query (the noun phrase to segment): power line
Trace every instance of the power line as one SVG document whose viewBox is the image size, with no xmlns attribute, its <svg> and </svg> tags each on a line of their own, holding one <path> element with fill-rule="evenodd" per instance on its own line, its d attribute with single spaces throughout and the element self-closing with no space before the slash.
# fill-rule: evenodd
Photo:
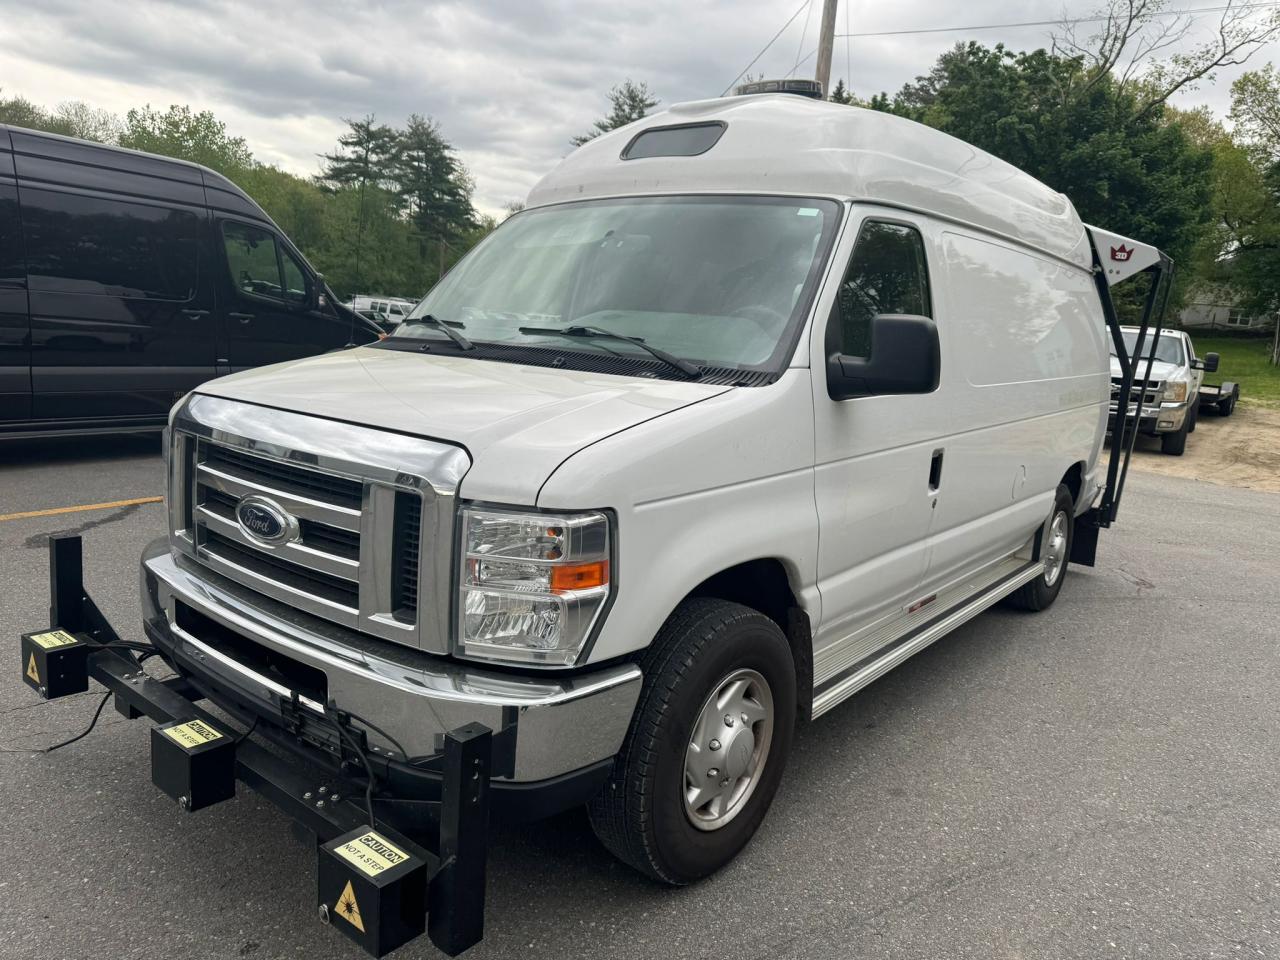
<svg viewBox="0 0 1280 960">
<path fill-rule="evenodd" d="M 800 62 L 800 58 L 803 51 L 804 42 L 812 10 L 812 0 L 808 0 L 806 4 L 806 15 L 798 45 L 795 61 L 791 71 L 788 74 L 788 78 L 796 70 Z"/>
<path fill-rule="evenodd" d="M 956 26 L 847 33 L 838 36 L 846 39 L 929 34 L 1054 26 L 1064 26 L 1105 21 L 1110 19 L 1104 15 L 1050 20 Z M 1261 2 L 1237 5 L 1229 5 L 1161 11 L 1151 14 L 1152 17 L 1165 17 L 1217 12 L 1224 12 L 1232 9 L 1242 11 L 1280 7 L 1280 2 Z M 797 69 L 809 60 L 818 51 L 814 48 L 792 68 Z"/>
<path fill-rule="evenodd" d="M 1090 16 L 1084 17 L 1051 20 L 959 26 L 850 33 L 841 36 L 850 38 L 925 34 L 1000 29 L 1069 25 L 1106 21 L 1111 18 L 1105 16 Z M 1153 12 L 1150 17 L 1165 17 L 1214 12 L 1224 12 L 1231 9 L 1246 10 L 1280 7 L 1280 2 L 1261 2 L 1237 5 L 1222 5 L 1218 6 Z"/>
<path fill-rule="evenodd" d="M 811 0 L 805 0 L 796 10 L 777 33 L 773 37 L 756 55 L 722 92 L 720 96 L 724 96 L 742 76 L 746 74 L 791 24 L 798 17 L 800 13 L 808 9 Z"/>
</svg>

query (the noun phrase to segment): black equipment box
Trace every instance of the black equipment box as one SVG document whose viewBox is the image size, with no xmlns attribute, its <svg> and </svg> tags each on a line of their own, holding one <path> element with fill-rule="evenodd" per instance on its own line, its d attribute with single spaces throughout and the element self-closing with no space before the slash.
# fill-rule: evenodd
<svg viewBox="0 0 1280 960">
<path fill-rule="evenodd" d="M 90 645 L 80 636 L 61 629 L 52 629 L 45 631 L 22 634 L 20 644 L 23 680 L 43 698 L 48 700 L 88 691 L 88 671 L 87 658 Z"/>
<path fill-rule="evenodd" d="M 153 783 L 189 812 L 235 797 L 236 740 L 204 720 L 192 719 L 166 723 L 153 727 L 151 733 L 151 763 Z"/>
<path fill-rule="evenodd" d="M 317 873 L 317 893 L 321 917 L 359 944 L 374 957 L 380 957 L 425 932 L 427 911 L 428 854 L 399 834 L 382 827 L 363 826 L 320 846 Z"/>
</svg>

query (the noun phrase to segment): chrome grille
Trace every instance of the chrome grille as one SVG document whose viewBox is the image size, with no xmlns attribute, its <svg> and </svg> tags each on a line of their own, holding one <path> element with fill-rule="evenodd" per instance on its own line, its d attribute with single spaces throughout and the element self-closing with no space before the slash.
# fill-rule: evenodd
<svg viewBox="0 0 1280 960">
<path fill-rule="evenodd" d="M 1163 391 L 1163 383 L 1159 381 L 1151 381 L 1144 392 L 1141 381 L 1137 381 L 1131 386 L 1130 395 L 1130 404 L 1137 402 L 1140 396 L 1143 406 L 1157 405 L 1161 402 Z M 1112 377 L 1110 398 L 1113 406 L 1117 403 L 1122 386 L 1122 379 L 1118 377 Z"/>
<path fill-rule="evenodd" d="M 454 487 L 469 462 L 460 448 L 198 395 L 175 416 L 170 456 L 170 513 L 174 546 L 221 575 L 303 611 L 390 640 L 444 652 L 448 649 Z M 249 533 L 236 514 L 242 499 L 251 496 L 268 501 L 288 519 L 288 535 L 276 544 Z M 288 436 L 294 445 L 288 447 L 253 437 L 257 418 L 270 418 L 260 432 L 271 437 Z M 453 485 L 438 487 L 424 475 L 439 469 Z M 245 433 L 227 431 L 225 423 L 238 417 Z M 349 459 L 366 453 L 371 462 Z"/>
</svg>

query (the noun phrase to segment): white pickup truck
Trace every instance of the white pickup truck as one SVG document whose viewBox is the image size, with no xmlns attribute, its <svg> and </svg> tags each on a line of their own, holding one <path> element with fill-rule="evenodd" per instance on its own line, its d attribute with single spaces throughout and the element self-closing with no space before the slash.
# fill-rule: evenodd
<svg viewBox="0 0 1280 960">
<path fill-rule="evenodd" d="M 816 718 L 999 600 L 1030 611 L 1047 609 L 1066 584 L 1068 559 L 1091 564 L 1098 529 L 1115 517 L 1117 461 L 1099 462 L 1109 418 L 1108 338 L 1121 339 L 1108 285 L 1169 263 L 1156 248 L 1084 225 L 1067 198 L 977 148 L 893 115 L 769 94 L 683 104 L 582 145 L 535 187 L 527 206 L 471 251 L 383 342 L 210 381 L 175 407 L 167 437 L 169 536 L 146 550 L 140 571 L 145 634 L 185 686 L 249 725 L 236 774 L 325 830 L 335 806 L 365 794 L 368 831 L 441 796 L 447 823 L 481 796 L 447 749 L 451 732 L 473 721 L 495 733 L 490 799 L 497 815 L 535 817 L 583 803 L 604 846 L 646 875 L 674 885 L 697 881 L 735 857 L 759 827 L 782 780 L 797 721 Z M 282 787 L 252 743 L 265 736 L 327 771 L 324 787 Z M 93 675 L 117 686 L 133 714 L 173 716 L 172 690 L 138 693 L 142 673 L 99 666 Z M 374 895 L 346 884 L 320 889 L 321 911 L 356 936 L 356 900 Z M 357 864 L 390 866 L 408 842 L 370 834 Z M 454 903 L 473 910 L 477 896 L 453 878 Z M 448 941 L 455 950 L 478 937 L 474 924 Z M 454 851 L 440 869 L 476 861 Z"/>
<path fill-rule="evenodd" d="M 1184 331 L 1163 331 L 1156 340 L 1149 335 L 1139 357 L 1135 352 L 1138 348 L 1139 328 L 1122 327 L 1126 350 L 1136 357 L 1138 382 L 1131 391 L 1130 414 L 1135 417 L 1138 433 L 1161 439 L 1163 453 L 1180 456 L 1184 453 L 1188 434 L 1194 432 L 1201 402 L 1201 391 L 1205 372 L 1217 371 L 1219 354 L 1209 353 L 1202 359 L 1197 358 L 1190 336 Z M 1113 427 L 1118 406 L 1122 375 L 1121 365 L 1113 346 L 1111 362 L 1112 385 L 1109 430 Z"/>
</svg>

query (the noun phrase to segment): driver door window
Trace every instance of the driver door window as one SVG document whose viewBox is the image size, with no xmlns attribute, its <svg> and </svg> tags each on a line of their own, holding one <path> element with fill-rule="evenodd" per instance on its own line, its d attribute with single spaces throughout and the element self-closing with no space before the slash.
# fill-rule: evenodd
<svg viewBox="0 0 1280 960">
<path fill-rule="evenodd" d="M 232 283 L 239 292 L 254 298 L 266 298 L 292 304 L 305 304 L 308 298 L 306 273 L 292 255 L 282 248 L 272 232 L 242 223 L 224 222 L 222 228 L 225 250 Z"/>
<path fill-rule="evenodd" d="M 838 293 L 837 304 L 839 320 L 840 352 L 848 356 L 869 357 L 871 352 L 871 319 L 878 314 L 907 314 L 930 317 L 931 309 L 924 247 L 921 235 L 915 228 L 901 224 L 869 220 L 863 225 Z"/>
</svg>

